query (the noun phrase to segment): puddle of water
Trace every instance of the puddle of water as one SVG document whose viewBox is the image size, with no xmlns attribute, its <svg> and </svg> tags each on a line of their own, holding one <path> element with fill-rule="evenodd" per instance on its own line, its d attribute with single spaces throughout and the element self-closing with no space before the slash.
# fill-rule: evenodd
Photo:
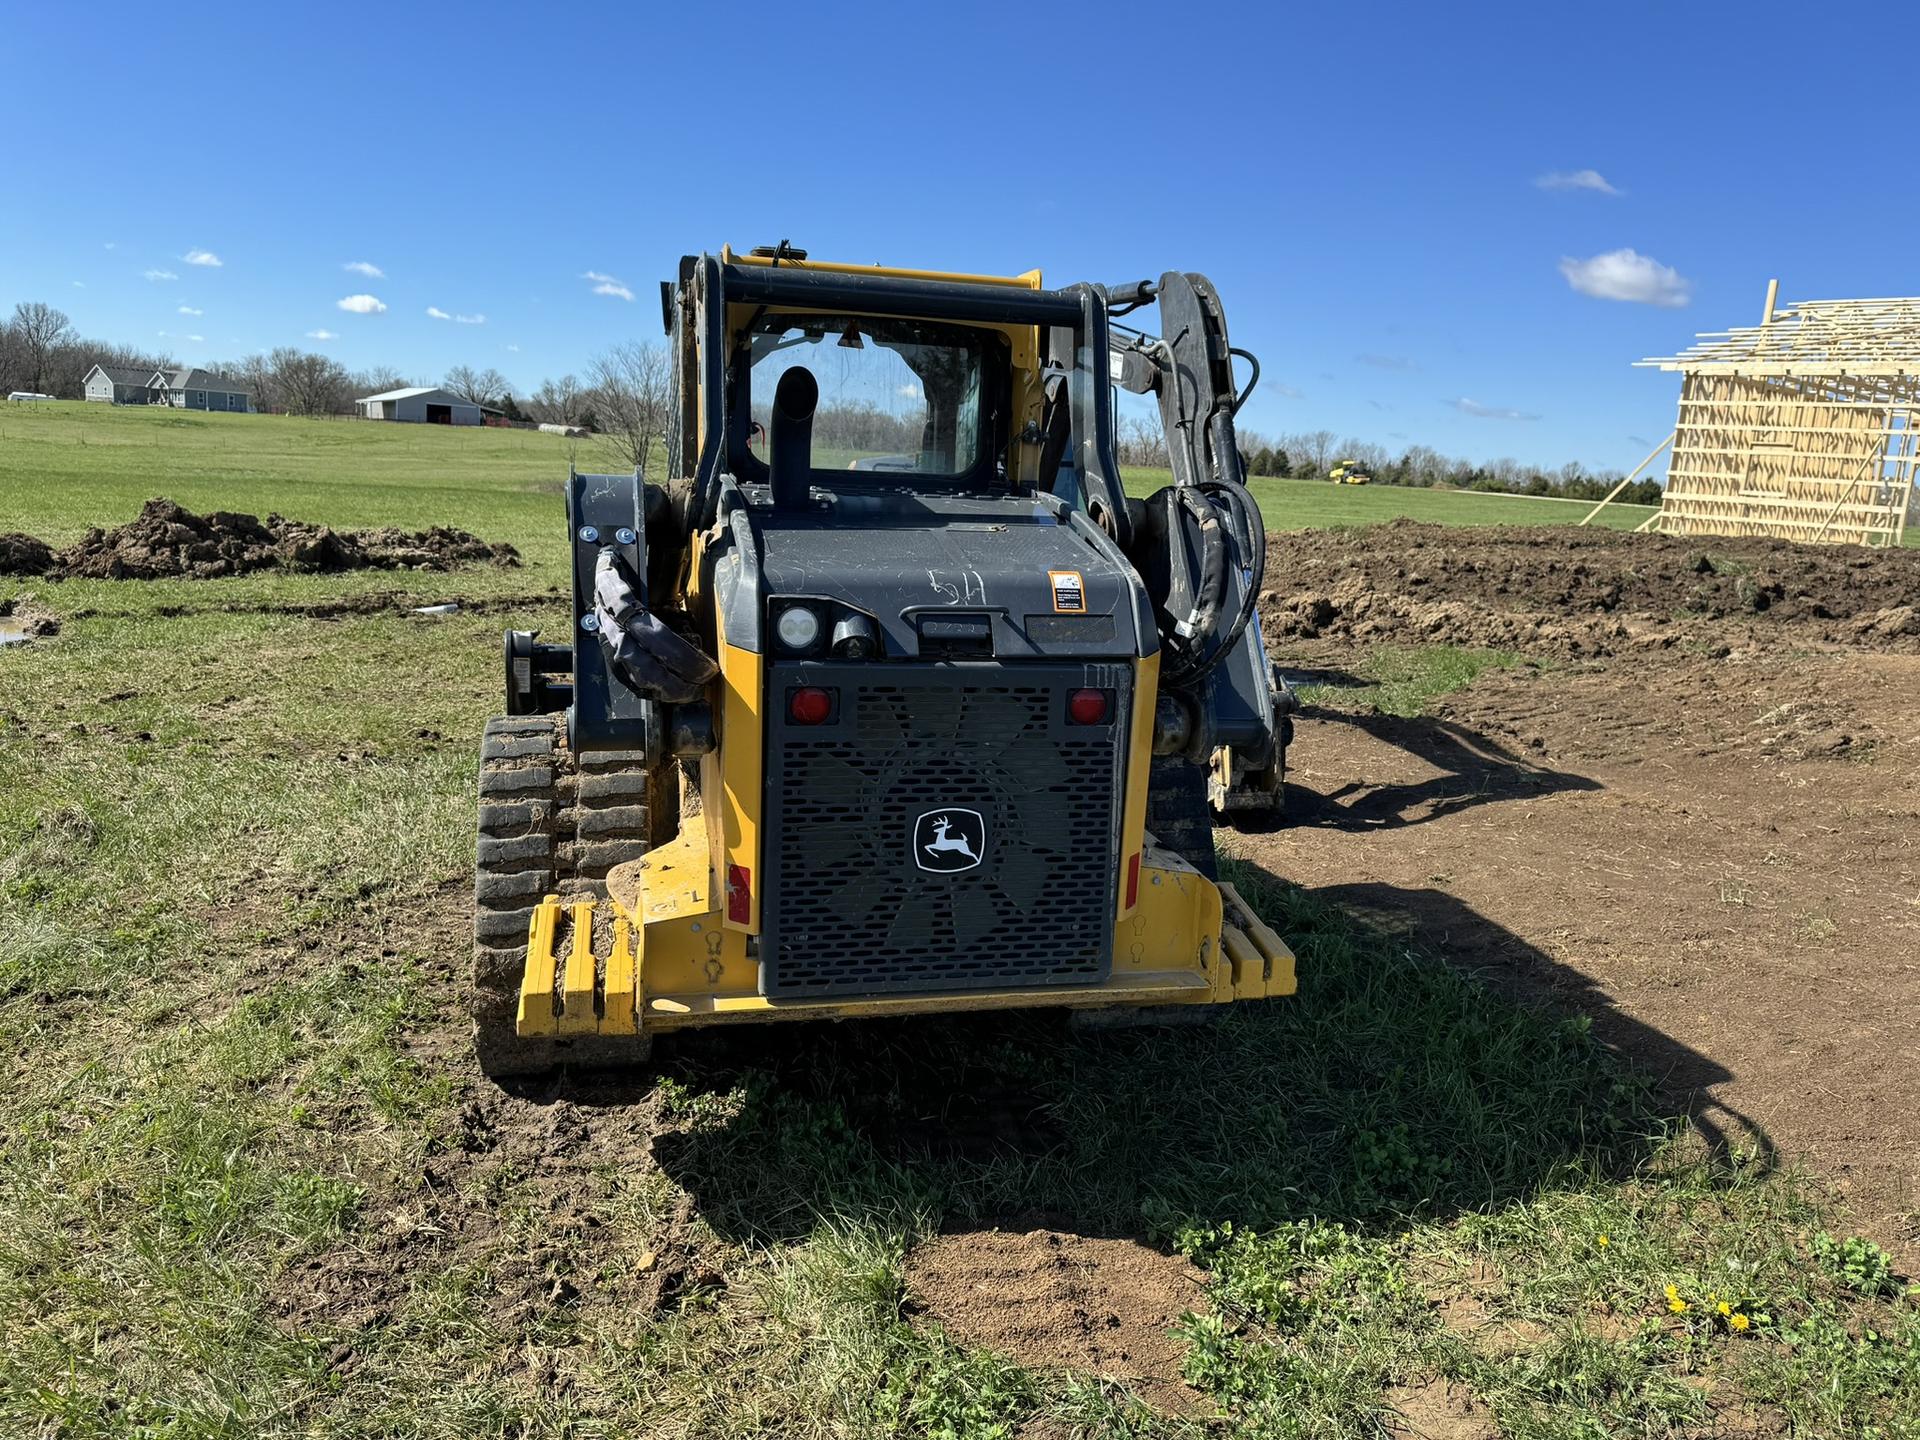
<svg viewBox="0 0 1920 1440">
<path fill-rule="evenodd" d="M 23 621 L 5 618 L 0 618 L 0 646 L 22 643 L 29 638 Z"/>
</svg>

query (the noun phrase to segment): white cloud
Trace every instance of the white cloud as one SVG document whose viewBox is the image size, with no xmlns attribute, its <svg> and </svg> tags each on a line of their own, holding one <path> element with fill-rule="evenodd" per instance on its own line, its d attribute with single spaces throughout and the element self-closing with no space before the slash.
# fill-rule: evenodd
<svg viewBox="0 0 1920 1440">
<path fill-rule="evenodd" d="M 1488 406 L 1468 398 L 1463 397 L 1447 402 L 1451 407 L 1463 414 L 1477 418 L 1513 421 L 1532 421 L 1541 418 L 1538 414 L 1523 412 L 1512 408 Z"/>
<path fill-rule="evenodd" d="M 345 263 L 342 268 L 347 271 L 359 274 L 368 278 L 385 278 L 383 270 L 370 262 L 362 260 Z"/>
<path fill-rule="evenodd" d="M 1537 178 L 1534 183 L 1539 188 L 1550 190 L 1589 190 L 1611 196 L 1618 196 L 1624 193 L 1608 181 L 1597 171 L 1590 168 L 1567 172 L 1552 172 Z"/>
<path fill-rule="evenodd" d="M 436 307 L 430 305 L 425 312 L 431 318 L 443 320 L 450 320 L 452 316 Z"/>
<path fill-rule="evenodd" d="M 388 309 L 387 305 L 376 297 L 369 294 L 357 294 L 342 298 L 336 302 L 338 308 L 347 312 L 365 315 L 383 313 Z"/>
<path fill-rule="evenodd" d="M 170 281 L 177 280 L 178 276 L 173 272 L 162 269 L 149 269 L 144 272 L 145 278 L 151 281 Z"/>
<path fill-rule="evenodd" d="M 178 307 L 177 313 L 187 316 L 199 317 L 204 314 L 204 310 L 195 308 L 183 304 Z"/>
<path fill-rule="evenodd" d="M 83 289 L 87 288 L 84 282 L 75 280 L 71 282 L 72 287 Z"/>
<path fill-rule="evenodd" d="M 897 387 L 897 394 L 908 400 L 920 400 L 924 398 L 920 385 L 910 382 Z"/>
<path fill-rule="evenodd" d="M 103 248 L 109 251 L 111 251 L 117 248 L 117 242 L 104 242 Z"/>
<path fill-rule="evenodd" d="M 339 338 L 338 333 L 322 328 L 307 332 L 305 337 L 317 341 L 329 341 Z"/>
<path fill-rule="evenodd" d="M 483 314 L 451 314 L 435 306 L 429 306 L 425 312 L 430 318 L 468 325 L 485 324 L 486 318 Z"/>
<path fill-rule="evenodd" d="M 1409 372 L 1417 370 L 1418 366 L 1412 361 L 1405 357 L 1373 353 L 1363 353 L 1356 356 L 1357 361 L 1373 368 L 1392 371 Z"/>
<path fill-rule="evenodd" d="M 220 268 L 224 263 L 218 255 L 205 249 L 195 248 L 185 253 L 180 259 L 191 265 L 214 268 Z"/>
<path fill-rule="evenodd" d="M 516 344 L 508 344 L 504 347 L 508 352 L 515 353 L 520 353 L 520 347 Z"/>
<path fill-rule="evenodd" d="M 1685 307 L 1691 300 L 1691 282 L 1669 267 L 1628 247 L 1581 260 L 1563 256 L 1558 268 L 1575 291 L 1593 298 L 1674 308 Z"/>
<path fill-rule="evenodd" d="M 584 273 L 582 278 L 595 283 L 593 289 L 594 294 L 616 297 L 629 301 L 635 300 L 634 293 L 625 283 L 610 275 L 591 270 Z"/>
<path fill-rule="evenodd" d="M 190 342 L 199 343 L 204 342 L 204 337 L 197 334 L 188 334 L 182 338 Z"/>
</svg>

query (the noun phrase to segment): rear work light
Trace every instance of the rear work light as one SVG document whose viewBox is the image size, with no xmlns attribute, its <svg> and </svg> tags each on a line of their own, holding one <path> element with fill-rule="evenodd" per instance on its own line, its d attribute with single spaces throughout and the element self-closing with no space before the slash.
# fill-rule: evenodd
<svg viewBox="0 0 1920 1440">
<path fill-rule="evenodd" d="M 833 694 L 828 689 L 809 686 L 796 688 L 789 692 L 788 701 L 789 716 L 795 724 L 810 726 L 826 723 L 833 711 Z"/>
<path fill-rule="evenodd" d="M 1067 709 L 1070 722 L 1077 725 L 1095 725 L 1107 723 L 1112 708 L 1112 696 L 1110 691 L 1094 688 L 1080 688 L 1069 693 Z"/>
</svg>

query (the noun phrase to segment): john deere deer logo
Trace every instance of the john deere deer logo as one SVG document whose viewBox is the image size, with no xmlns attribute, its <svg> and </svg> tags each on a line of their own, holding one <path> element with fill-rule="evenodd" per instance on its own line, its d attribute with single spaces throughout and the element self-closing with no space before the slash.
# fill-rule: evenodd
<svg viewBox="0 0 1920 1440">
<path fill-rule="evenodd" d="M 915 822 L 913 847 L 916 864 L 924 871 L 942 874 L 957 873 L 980 866 L 985 842 L 985 824 L 980 812 L 971 809 L 949 807 L 922 813 Z"/>
</svg>

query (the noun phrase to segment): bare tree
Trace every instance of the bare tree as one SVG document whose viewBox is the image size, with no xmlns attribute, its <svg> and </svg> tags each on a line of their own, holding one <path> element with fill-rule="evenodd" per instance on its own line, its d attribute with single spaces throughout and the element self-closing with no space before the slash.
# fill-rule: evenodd
<svg viewBox="0 0 1920 1440">
<path fill-rule="evenodd" d="M 530 399 L 537 420 L 568 425 L 577 424 L 585 408 L 585 392 L 578 378 L 570 373 L 557 379 L 545 379 Z"/>
<path fill-rule="evenodd" d="M 356 396 L 372 395 L 408 387 L 410 383 L 400 372 L 388 365 L 375 365 L 350 377 Z"/>
<path fill-rule="evenodd" d="M 486 406 L 496 406 L 510 392 L 510 384 L 497 370 L 489 369 L 483 372 L 477 372 L 467 365 L 455 366 L 448 372 L 444 382 L 445 387 L 469 403 Z"/>
<path fill-rule="evenodd" d="M 618 454 L 638 471 L 645 473 L 654 445 L 666 434 L 671 400 L 670 363 L 666 352 L 659 346 L 628 342 L 603 352 L 593 360 L 590 371 L 593 384 L 592 402 L 598 430 L 612 438 Z"/>
<path fill-rule="evenodd" d="M 348 378 L 343 367 L 329 357 L 288 347 L 274 350 L 268 360 L 273 390 L 278 400 L 291 415 L 322 416 L 335 414 L 343 408 L 348 397 Z"/>
<path fill-rule="evenodd" d="M 21 302 L 16 304 L 9 328 L 18 351 L 21 372 L 27 389 L 38 392 L 46 385 L 50 371 L 50 362 L 56 349 L 77 337 L 68 315 L 42 302 Z"/>
<path fill-rule="evenodd" d="M 1301 456 L 1309 467 L 1308 473 L 1317 479 L 1325 479 L 1333 457 L 1334 434 L 1326 429 L 1289 436 L 1287 448 Z"/>
</svg>

